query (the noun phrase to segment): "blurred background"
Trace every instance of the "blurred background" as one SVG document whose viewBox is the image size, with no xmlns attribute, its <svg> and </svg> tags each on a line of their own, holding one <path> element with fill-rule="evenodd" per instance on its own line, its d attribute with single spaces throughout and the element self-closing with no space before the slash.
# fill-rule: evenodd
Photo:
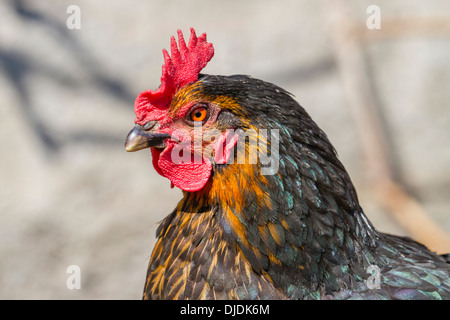
<svg viewBox="0 0 450 320">
<path fill-rule="evenodd" d="M 172 211 L 182 194 L 154 171 L 149 152 L 126 153 L 123 146 L 126 135 L 134 124 L 134 100 L 140 91 L 159 87 L 163 60 L 161 50 L 169 47 L 169 39 L 180 28 L 188 39 L 190 26 L 199 34 L 205 32 L 215 48 L 215 56 L 203 72 L 213 74 L 247 74 L 279 85 L 290 91 L 331 139 L 357 188 L 362 206 L 374 225 L 381 231 L 412 236 L 414 232 L 403 226 L 373 194 L 371 167 L 386 160 L 395 179 L 444 233 L 450 233 L 450 3 L 446 0 L 332 1 L 182 1 L 160 0 L 34 1 L 4 0 L 0 5 L 0 299 L 140 299 L 158 222 Z M 374 163 L 369 150 L 379 150 L 362 139 L 371 130 L 364 119 L 378 123 L 386 154 Z M 78 265 L 81 271 L 81 290 L 69 290 L 66 285 L 69 265 Z M 371 15 L 367 10 L 374 3 L 380 8 L 380 29 L 369 29 L 366 24 Z M 70 4 L 80 7 L 80 29 L 70 29 L 67 24 L 73 12 L 66 13 Z"/>
</svg>

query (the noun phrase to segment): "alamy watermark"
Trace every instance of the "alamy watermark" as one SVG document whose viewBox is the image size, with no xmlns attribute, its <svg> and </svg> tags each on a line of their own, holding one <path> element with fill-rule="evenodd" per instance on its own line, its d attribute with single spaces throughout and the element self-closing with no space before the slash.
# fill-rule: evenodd
<svg viewBox="0 0 450 320">
<path fill-rule="evenodd" d="M 81 10 L 79 6 L 77 5 L 69 5 L 66 10 L 66 14 L 70 14 L 67 19 L 66 21 L 66 25 L 68 29 L 72 30 L 76 30 L 81 29 Z"/>
<path fill-rule="evenodd" d="M 366 272 L 371 275 L 365 280 L 366 286 L 370 289 L 379 289 L 382 287 L 380 286 L 381 280 L 381 272 L 380 268 L 376 265 L 369 265 L 366 271 Z"/>
<path fill-rule="evenodd" d="M 372 30 L 375 29 L 381 29 L 381 11 L 379 6 L 377 5 L 371 5 L 367 7 L 366 13 L 370 14 L 371 15 L 367 18 L 366 23 L 367 28 Z"/>
<path fill-rule="evenodd" d="M 67 267 L 66 272 L 67 274 L 71 274 L 67 277 L 66 284 L 66 285 L 69 290 L 80 289 L 81 289 L 81 270 L 79 266 L 77 265 L 71 265 Z"/>
<path fill-rule="evenodd" d="M 178 137 L 179 142 L 174 146 L 171 152 L 171 159 L 174 164 L 193 163 L 201 164 L 204 158 L 214 158 L 216 163 L 225 164 L 231 164 L 236 162 L 238 164 L 257 164 L 259 159 L 262 175 L 273 175 L 277 173 L 279 168 L 279 129 L 251 129 L 247 130 L 237 129 L 228 129 L 224 132 L 217 129 L 209 129 L 203 132 L 201 123 L 194 125 L 193 135 L 187 129 L 177 129 L 171 133 L 171 137 Z"/>
</svg>

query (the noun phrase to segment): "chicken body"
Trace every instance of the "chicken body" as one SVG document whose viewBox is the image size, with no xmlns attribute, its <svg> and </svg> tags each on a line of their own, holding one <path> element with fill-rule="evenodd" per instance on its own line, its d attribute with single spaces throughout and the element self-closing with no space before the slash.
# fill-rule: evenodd
<svg viewBox="0 0 450 320">
<path fill-rule="evenodd" d="M 380 233 L 369 222 L 359 204 L 356 192 L 348 175 L 327 137 L 306 112 L 285 90 L 272 84 L 243 75 L 227 76 L 200 75 L 196 81 L 182 87 L 173 94 L 166 117 L 138 124 L 129 138 L 127 149 L 151 147 L 155 169 L 183 190 L 183 197 L 175 209 L 160 225 L 157 231 L 157 242 L 150 259 L 143 299 L 450 299 L 450 265 L 447 257 L 437 255 L 413 240 Z M 202 135 L 210 137 L 195 147 L 189 146 L 186 150 L 193 155 L 200 154 L 201 164 L 173 164 L 166 151 L 184 139 L 194 136 L 197 116 L 202 125 L 200 129 Z M 276 167 L 270 174 L 260 173 L 267 165 L 258 157 L 250 161 L 252 144 L 261 155 L 276 144 Z M 264 130 L 278 133 L 274 136 L 261 134 Z M 257 132 L 256 136 L 245 136 L 248 131 Z M 238 161 L 241 155 L 247 156 L 246 161 Z M 244 148 L 239 148 L 239 141 L 244 143 Z M 217 155 L 222 147 L 223 155 Z"/>
</svg>

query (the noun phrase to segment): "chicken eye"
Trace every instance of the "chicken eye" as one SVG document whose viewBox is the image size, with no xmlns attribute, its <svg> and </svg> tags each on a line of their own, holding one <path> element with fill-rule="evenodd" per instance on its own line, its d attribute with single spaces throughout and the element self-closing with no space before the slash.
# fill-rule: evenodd
<svg viewBox="0 0 450 320">
<path fill-rule="evenodd" d="M 191 112 L 188 119 L 194 122 L 202 122 L 207 118 L 208 112 L 207 108 L 203 107 L 197 107 Z"/>
</svg>

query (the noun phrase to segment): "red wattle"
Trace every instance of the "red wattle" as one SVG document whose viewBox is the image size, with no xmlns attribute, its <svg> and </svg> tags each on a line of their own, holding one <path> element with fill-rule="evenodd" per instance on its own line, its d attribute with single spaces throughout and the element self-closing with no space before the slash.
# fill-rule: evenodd
<svg viewBox="0 0 450 320">
<path fill-rule="evenodd" d="M 173 163 L 171 155 L 174 146 L 169 144 L 163 152 L 152 149 L 153 162 L 154 166 L 158 173 L 170 180 L 173 185 L 185 191 L 194 192 L 202 189 L 208 181 L 211 174 L 212 166 L 211 162 L 207 159 L 203 158 L 201 163 L 196 163 L 193 160 L 186 163 Z"/>
<path fill-rule="evenodd" d="M 238 134 L 235 134 L 234 130 L 228 131 L 228 130 L 220 136 L 215 147 L 215 157 L 214 161 L 219 164 L 224 164 L 228 162 L 230 158 L 233 149 L 237 143 L 239 137 Z"/>
<path fill-rule="evenodd" d="M 162 152 L 162 151 L 159 150 L 154 148 L 150 148 L 151 150 L 152 158 L 152 162 L 154 167 L 158 174 L 162 175 L 160 176 L 165 176 L 159 167 L 158 163 L 160 156 Z"/>
</svg>

